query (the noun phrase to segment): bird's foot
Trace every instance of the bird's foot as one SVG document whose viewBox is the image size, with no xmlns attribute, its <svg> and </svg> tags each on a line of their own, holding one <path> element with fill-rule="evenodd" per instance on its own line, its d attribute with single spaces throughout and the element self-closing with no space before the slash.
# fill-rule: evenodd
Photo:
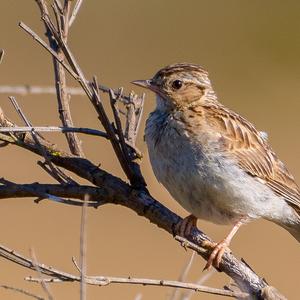
<svg viewBox="0 0 300 300">
<path fill-rule="evenodd" d="M 225 252 L 226 251 L 230 251 L 229 247 L 228 249 L 229 243 L 227 239 L 225 239 L 218 243 L 217 243 L 206 241 L 203 244 L 204 247 L 208 247 L 212 249 L 214 249 L 213 250 L 210 255 L 204 268 L 203 271 L 208 270 L 213 266 L 217 268 L 219 268 L 220 263 Z"/>
<path fill-rule="evenodd" d="M 185 218 L 181 221 L 176 224 L 174 230 L 174 235 L 180 235 L 178 236 L 186 237 L 190 235 L 192 230 L 192 227 L 196 227 L 197 223 L 197 218 L 193 215 L 189 215 L 189 216 Z"/>
</svg>

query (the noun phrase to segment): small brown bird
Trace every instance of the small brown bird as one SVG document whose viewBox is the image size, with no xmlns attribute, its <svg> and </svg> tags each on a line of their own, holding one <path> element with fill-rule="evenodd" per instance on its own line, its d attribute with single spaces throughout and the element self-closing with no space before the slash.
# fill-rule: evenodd
<svg viewBox="0 0 300 300">
<path fill-rule="evenodd" d="M 219 243 L 212 245 L 214 249 L 207 263 L 206 269 L 213 265 L 218 266 L 225 251 L 234 235 L 242 224 L 254 219 L 263 218 L 271 221 L 285 228 L 300 242 L 300 191 L 293 177 L 272 150 L 267 141 L 267 135 L 255 129 L 253 125 L 241 116 L 225 107 L 219 102 L 208 77 L 208 73 L 199 65 L 183 63 L 168 66 L 158 71 L 152 79 L 132 82 L 156 93 L 156 107 L 147 120 L 145 138 L 148 148 L 151 163 L 156 177 L 176 200 L 192 215 L 184 219 L 180 227 L 181 234 L 195 225 L 198 218 L 221 224 L 234 224 L 233 228 L 225 239 Z"/>
</svg>

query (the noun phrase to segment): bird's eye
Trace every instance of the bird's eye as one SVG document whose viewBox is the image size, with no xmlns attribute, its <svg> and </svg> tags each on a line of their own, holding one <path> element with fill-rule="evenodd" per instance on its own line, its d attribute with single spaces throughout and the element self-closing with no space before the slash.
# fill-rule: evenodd
<svg viewBox="0 0 300 300">
<path fill-rule="evenodd" d="M 176 90 L 180 89 L 182 87 L 183 83 L 181 80 L 174 80 L 172 83 L 172 88 Z"/>
</svg>

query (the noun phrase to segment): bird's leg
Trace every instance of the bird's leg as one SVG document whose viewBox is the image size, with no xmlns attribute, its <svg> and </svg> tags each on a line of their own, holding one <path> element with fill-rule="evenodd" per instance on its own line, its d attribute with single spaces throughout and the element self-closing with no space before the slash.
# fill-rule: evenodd
<svg viewBox="0 0 300 300">
<path fill-rule="evenodd" d="M 208 246 L 212 248 L 213 248 L 213 250 L 204 268 L 204 270 L 209 270 L 211 267 L 213 265 L 218 268 L 223 256 L 224 252 L 229 249 L 229 245 L 233 237 L 241 226 L 245 223 L 245 218 L 243 218 L 236 222 L 231 230 L 224 240 L 216 244 L 217 243 L 206 242 L 205 241 L 204 246 Z"/>
<path fill-rule="evenodd" d="M 190 235 L 192 227 L 196 227 L 197 222 L 197 218 L 193 215 L 191 214 L 176 224 L 175 229 L 174 231 L 175 235 L 179 235 L 183 237 L 186 237 Z"/>
</svg>

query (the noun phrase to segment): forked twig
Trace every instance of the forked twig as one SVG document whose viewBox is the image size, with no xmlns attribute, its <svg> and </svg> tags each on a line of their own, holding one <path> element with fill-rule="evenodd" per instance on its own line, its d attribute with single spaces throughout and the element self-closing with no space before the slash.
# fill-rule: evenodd
<svg viewBox="0 0 300 300">
<path fill-rule="evenodd" d="M 64 5 L 58 0 L 54 0 L 53 10 L 55 18 L 51 18 L 46 9 L 42 10 L 42 18 L 49 34 L 64 55 L 63 59 L 37 35 L 28 27 L 22 23 L 19 25 L 49 52 L 57 62 L 67 70 L 81 86 L 93 104 L 101 122 L 105 129 L 109 128 L 110 133 L 106 132 L 115 150 L 121 151 L 118 158 L 125 173 L 131 184 L 129 184 L 107 172 L 87 159 L 78 156 L 61 150 L 36 134 L 0 133 L 0 141 L 16 145 L 43 157 L 45 153 L 53 165 L 63 168 L 90 182 L 91 185 L 96 186 L 97 193 L 90 189 L 89 192 L 97 204 L 102 203 L 109 203 L 118 204 L 129 208 L 148 219 L 172 235 L 174 227 L 182 219 L 157 201 L 147 192 L 138 166 L 135 162 L 135 156 L 130 152 L 128 153 L 130 164 L 124 158 L 123 152 L 131 142 L 134 148 L 137 132 L 140 122 L 140 117 L 143 105 L 138 103 L 141 98 L 136 98 L 133 93 L 127 100 L 123 95 L 117 100 L 124 104 L 127 110 L 125 115 L 127 119 L 124 135 L 126 145 L 121 146 L 120 132 L 121 126 L 113 126 L 109 118 L 105 119 L 106 111 L 99 113 L 102 104 L 100 96 L 101 86 L 95 78 L 92 84 L 87 80 L 69 48 L 66 40 L 69 24 L 65 27 L 66 20 L 70 20 L 71 12 L 69 0 L 64 0 Z M 219 268 L 235 280 L 241 290 L 248 292 L 258 299 L 270 289 L 266 282 L 256 274 L 246 265 L 238 260 L 230 253 L 225 252 Z M 22 197 L 37 196 L 41 199 L 45 193 L 55 197 L 67 197 L 77 190 L 78 194 L 73 198 L 80 199 L 78 203 L 83 206 L 81 186 L 69 181 L 66 185 L 62 184 L 43 188 L 50 188 L 44 191 L 40 185 L 36 187 L 41 194 L 35 193 L 34 184 L 30 185 L 27 189 L 20 186 L 6 184 L 0 185 L 0 198 L 12 197 L 13 193 Z M 177 282 L 161 280 L 154 281 L 135 278 L 126 278 L 99 276 L 85 276 L 87 284 L 107 285 L 113 283 L 147 284 L 163 286 L 180 286 Z M 193 249 L 206 259 L 212 251 L 208 248 L 202 248 L 204 242 L 210 240 L 205 234 L 196 228 L 192 228 L 192 232 L 188 240 L 175 238 L 187 247 Z M 65 273 L 40 264 L 39 267 L 42 273 L 50 276 L 49 282 L 72 281 L 80 281 L 81 277 Z M 35 271 L 31 261 L 24 260 L 18 254 L 0 249 L 1 255 L 10 260 Z M 8 120 L 0 109 L 0 122 L 2 126 L 14 127 L 13 123 Z M 200 289 L 197 285 L 186 285 L 181 288 L 194 289 Z M 244 297 L 246 293 L 226 291 Z M 34 135 L 38 136 L 39 146 L 35 141 Z M 101 200 L 97 201 L 96 197 L 98 192 Z M 36 0 L 44 5 L 45 0 Z M 118 91 L 113 92 L 118 98 Z M 128 147 L 127 151 L 135 151 Z M 122 116 L 117 117 L 123 121 Z M 93 202 L 91 197 L 89 204 Z"/>
<path fill-rule="evenodd" d="M 110 138 L 111 143 L 121 165 L 125 173 L 133 186 L 145 189 L 145 181 L 142 176 L 138 165 L 134 164 L 128 164 L 123 155 L 120 146 L 119 142 L 117 138 L 110 122 L 106 115 L 101 102 L 98 87 L 99 86 L 95 77 L 94 78 L 94 84 L 90 85 L 88 83 L 69 48 L 65 41 L 61 39 L 58 33 L 53 26 L 53 24 L 50 20 L 49 15 L 44 11 L 42 18 L 47 26 L 48 30 L 52 32 L 51 33 L 64 53 L 65 57 L 68 61 L 69 65 L 68 65 L 49 48 L 32 30 L 22 23 L 19 24 L 21 28 L 22 28 L 28 33 L 56 58 L 59 63 L 63 65 L 66 69 L 80 84 L 86 93 L 92 103 L 98 114 L 101 122 Z"/>
<path fill-rule="evenodd" d="M 42 136 L 38 136 L 34 130 L 32 126 L 32 125 L 23 112 L 20 107 L 15 98 L 15 97 L 10 96 L 9 98 L 13 105 L 15 109 L 28 128 L 29 127 L 33 129 L 30 132 L 34 141 L 35 141 L 36 145 L 40 148 L 42 153 L 45 160 L 45 161 L 51 170 L 52 171 L 47 173 L 49 174 L 59 182 L 65 184 L 66 182 L 70 183 L 74 183 L 75 182 L 60 169 L 52 164 L 52 163 L 47 153 L 44 148 L 41 144 L 38 138 L 42 138 Z"/>
<path fill-rule="evenodd" d="M 64 127 L 74 127 L 69 103 L 70 101 L 70 94 L 67 93 L 67 86 L 65 70 L 63 66 L 53 57 L 53 64 L 54 68 L 55 82 L 58 105 L 58 110 L 61 121 Z M 58 35 L 65 42 L 67 41 L 69 28 L 69 17 L 71 1 L 65 1 L 63 7 L 61 7 L 57 0 L 53 8 L 54 14 L 56 19 Z M 55 29 L 53 23 L 51 23 L 51 27 L 42 17 L 46 30 L 46 34 L 48 38 L 51 49 L 55 52 L 61 61 L 65 61 L 65 55 L 59 44 L 53 37 L 52 33 Z M 72 153 L 81 157 L 84 157 L 84 153 L 82 147 L 81 142 L 75 132 L 66 132 L 65 134 L 71 153 Z M 44 0 L 36 0 L 39 7 L 42 15 L 48 15 L 47 7 Z M 50 22 L 50 18 L 48 21 Z"/>
</svg>

